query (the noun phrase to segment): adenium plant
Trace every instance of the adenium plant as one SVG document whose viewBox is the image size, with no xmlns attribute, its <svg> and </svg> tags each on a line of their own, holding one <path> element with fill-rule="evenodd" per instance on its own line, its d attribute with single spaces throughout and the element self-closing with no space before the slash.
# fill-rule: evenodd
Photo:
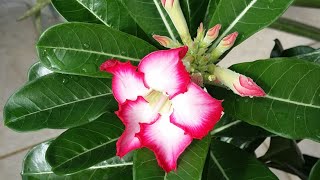
<svg viewBox="0 0 320 180">
<path fill-rule="evenodd" d="M 22 173 L 23 179 L 198 179 L 278 179 L 267 167 L 276 168 L 296 175 L 303 179 L 317 179 L 320 166 L 316 157 L 303 155 L 299 149 L 296 140 L 305 139 L 319 141 L 320 92 L 319 87 L 320 80 L 319 51 L 310 47 L 296 47 L 285 51 L 278 40 L 272 52 L 272 58 L 234 65 L 228 69 L 218 64 L 231 49 L 256 32 L 272 23 L 289 7 L 293 0 L 266 1 L 262 0 L 200 0 L 165 0 L 141 1 L 135 0 L 95 1 L 67 1 L 53 0 L 52 3 L 60 14 L 70 22 L 53 26 L 43 33 L 37 45 L 39 60 L 29 71 L 29 82 L 10 97 L 4 109 L 5 126 L 20 131 L 32 131 L 46 128 L 68 129 L 55 139 L 44 142 L 31 150 L 25 157 Z M 254 151 L 267 137 L 271 137 L 270 147 L 263 157 L 256 157 Z"/>
</svg>

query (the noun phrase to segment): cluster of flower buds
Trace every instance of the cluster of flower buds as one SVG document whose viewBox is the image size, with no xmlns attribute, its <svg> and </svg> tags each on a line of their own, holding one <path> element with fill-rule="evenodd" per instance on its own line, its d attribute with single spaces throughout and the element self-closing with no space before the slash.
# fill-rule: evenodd
<svg viewBox="0 0 320 180">
<path fill-rule="evenodd" d="M 232 48 L 238 35 L 238 31 L 227 35 L 226 31 L 219 36 L 222 25 L 218 24 L 212 27 L 207 32 L 202 22 L 198 28 L 196 37 L 192 39 L 189 32 L 188 26 L 180 6 L 179 0 L 161 0 L 162 5 L 170 17 L 182 41 L 182 44 L 175 40 L 170 39 L 169 37 L 157 35 L 153 35 L 153 38 L 163 46 L 170 49 L 180 47 L 184 45 L 188 45 L 189 50 L 186 56 L 184 57 L 183 62 L 188 72 L 190 73 L 192 81 L 201 86 L 202 86 L 206 83 L 223 85 L 230 89 L 235 93 L 241 96 L 264 96 L 265 94 L 263 90 L 250 78 L 227 69 L 214 65 L 220 60 L 222 55 Z"/>
</svg>

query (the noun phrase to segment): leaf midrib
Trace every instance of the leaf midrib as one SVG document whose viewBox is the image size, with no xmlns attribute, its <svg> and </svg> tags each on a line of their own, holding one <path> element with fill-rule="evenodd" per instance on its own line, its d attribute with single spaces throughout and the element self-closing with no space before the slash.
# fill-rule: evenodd
<svg viewBox="0 0 320 180">
<path fill-rule="evenodd" d="M 90 97 L 74 101 L 71 101 L 67 103 L 65 103 L 47 108 L 40 110 L 27 114 L 24 115 L 14 119 L 12 119 L 9 121 L 5 123 L 7 125 L 16 121 L 27 116 L 33 115 L 34 114 L 43 112 L 49 110 L 56 108 L 62 107 L 68 105 L 75 103 L 84 101 L 97 98 L 113 94 L 110 92 L 111 93 L 107 93 L 94 96 L 90 96 Z"/>
<path fill-rule="evenodd" d="M 230 180 L 223 168 L 218 161 L 214 155 L 212 151 L 210 151 L 210 155 L 212 159 L 217 166 L 220 171 L 225 178 L 226 180 Z"/>
<path fill-rule="evenodd" d="M 238 23 L 240 19 L 241 20 L 244 15 L 245 17 L 246 12 L 259 0 L 252 0 L 245 9 L 244 8 L 242 12 L 241 10 L 241 12 L 228 27 L 219 37 L 212 46 L 213 47 L 215 48 L 218 44 L 231 30 L 237 23 L 237 21 Z"/>
<path fill-rule="evenodd" d="M 90 50 L 80 49 L 73 48 L 61 47 L 49 46 L 45 46 L 37 45 L 38 48 L 56 49 L 67 50 L 71 51 L 75 51 L 89 53 L 103 55 L 107 56 L 114 57 L 126 60 L 136 61 L 138 62 L 141 60 L 139 59 L 130 57 L 117 54 L 113 54 L 102 52 Z"/>
<path fill-rule="evenodd" d="M 301 103 L 302 102 L 293 101 L 289 99 L 286 99 L 273 96 L 269 95 L 265 96 L 264 98 L 275 100 L 282 102 L 289 103 L 289 104 L 293 104 L 301 106 L 304 106 L 317 109 L 320 109 L 320 106 L 315 105 L 311 104 Z"/>
<path fill-rule="evenodd" d="M 100 166 L 93 166 L 85 170 L 87 170 L 103 169 L 118 167 L 127 166 L 132 166 L 133 164 L 133 162 L 127 162 L 125 163 L 120 164 L 115 164 L 111 165 L 111 164 Z M 54 172 L 52 171 L 42 171 L 44 172 L 39 172 L 31 173 L 33 172 L 25 173 L 23 172 L 20 174 L 25 175 L 35 175 L 50 174 L 54 174 Z"/>
<path fill-rule="evenodd" d="M 54 167 L 52 167 L 52 169 L 56 169 L 61 166 L 65 164 L 70 161 L 71 161 L 76 158 L 82 155 L 95 150 L 96 149 L 97 149 L 113 142 L 114 142 L 119 139 L 119 137 L 117 138 L 111 139 L 107 142 L 94 147 L 95 148 L 88 149 L 88 151 L 84 151 L 84 152 L 77 154 L 79 155 L 74 156 L 71 158 L 65 161 Z"/>
</svg>

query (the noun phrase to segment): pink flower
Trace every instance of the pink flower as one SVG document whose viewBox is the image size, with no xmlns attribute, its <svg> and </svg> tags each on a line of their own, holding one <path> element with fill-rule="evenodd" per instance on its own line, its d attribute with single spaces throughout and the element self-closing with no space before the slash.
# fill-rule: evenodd
<svg viewBox="0 0 320 180">
<path fill-rule="evenodd" d="M 206 136 L 220 118 L 222 111 L 221 101 L 216 100 L 198 86 L 190 81 L 190 77 L 183 64 L 182 59 L 189 49 L 185 46 L 180 48 L 153 52 L 142 59 L 137 68 L 128 62 L 124 63 L 116 60 L 108 60 L 99 67 L 103 70 L 113 74 L 112 85 L 112 90 L 116 99 L 119 104 L 119 109 L 116 113 L 125 126 L 125 130 L 117 142 L 117 155 L 121 157 L 133 150 L 142 147 L 146 147 L 152 150 L 155 154 L 159 165 L 167 172 L 176 169 L 178 157 L 187 147 L 191 143 L 193 138 L 200 139 Z"/>
<path fill-rule="evenodd" d="M 263 89 L 256 84 L 252 79 L 241 74 L 235 72 L 231 70 L 227 69 L 217 66 L 216 68 L 215 66 L 214 74 L 216 78 L 216 81 L 219 82 L 229 88 L 236 94 L 240 95 L 241 96 L 249 96 L 254 97 L 254 96 L 258 97 L 265 96 L 266 94 Z"/>
</svg>

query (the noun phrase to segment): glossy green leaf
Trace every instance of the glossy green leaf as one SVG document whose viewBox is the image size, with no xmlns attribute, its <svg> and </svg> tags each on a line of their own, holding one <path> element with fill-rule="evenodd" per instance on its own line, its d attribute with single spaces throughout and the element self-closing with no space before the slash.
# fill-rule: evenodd
<svg viewBox="0 0 320 180">
<path fill-rule="evenodd" d="M 107 59 L 115 58 L 124 61 L 130 61 L 136 64 L 139 62 L 142 57 L 157 49 L 145 41 L 144 41 L 136 37 L 113 29 L 103 25 L 82 23 L 65 23 L 52 27 L 43 33 L 37 45 L 37 48 L 40 60 L 48 69 L 57 72 L 95 77 L 109 77 L 109 74 L 99 70 L 99 66 Z"/>
<path fill-rule="evenodd" d="M 320 49 L 319 49 L 317 50 L 316 50 L 312 52 L 306 54 L 302 54 L 294 57 L 296 58 L 311 61 L 309 62 L 314 62 L 320 64 Z"/>
<path fill-rule="evenodd" d="M 222 24 L 221 34 L 215 42 L 213 46 L 214 48 L 222 38 L 231 33 L 237 31 L 239 35 L 235 44 L 239 44 L 246 39 L 258 31 L 262 29 L 267 26 L 273 22 L 289 7 L 293 0 L 220 0 L 215 12 L 210 22 L 209 27 L 211 27 L 217 24 Z"/>
<path fill-rule="evenodd" d="M 277 180 L 277 177 L 263 164 L 259 161 L 252 155 L 234 146 L 220 141 L 214 140 L 211 144 L 210 154 L 210 159 L 208 172 L 207 179 L 210 180 L 215 179 L 238 180 L 251 180 L 255 179 L 272 180 Z"/>
<path fill-rule="evenodd" d="M 184 151 L 178 160 L 178 165 L 176 171 L 172 171 L 169 173 L 165 173 L 159 166 L 153 152 L 147 149 L 141 149 L 136 151 L 134 155 L 134 164 L 133 169 L 134 179 L 141 180 L 139 179 L 158 180 L 182 180 L 180 179 L 186 180 L 201 179 L 203 168 L 205 163 L 208 150 L 210 143 L 210 136 L 206 136 L 203 140 L 199 141 L 200 140 L 194 140 L 190 146 Z"/>
<path fill-rule="evenodd" d="M 305 54 L 311 53 L 315 51 L 315 49 L 311 47 L 307 46 L 298 46 L 296 47 L 290 48 L 283 51 L 281 55 L 281 57 L 291 57 L 300 55 Z"/>
<path fill-rule="evenodd" d="M 51 140 L 40 144 L 35 147 L 29 151 L 25 158 L 23 162 L 23 166 L 21 174 L 23 180 L 68 180 L 95 179 L 112 180 L 116 179 L 123 180 L 132 180 L 132 156 L 127 156 L 121 160 L 117 157 L 113 157 L 91 167 L 83 171 L 76 173 L 68 175 L 64 175 L 60 176 L 53 173 L 50 166 L 47 162 L 45 158 L 45 154 L 49 145 L 51 144 Z"/>
<path fill-rule="evenodd" d="M 36 130 L 44 128 L 67 128 L 87 123 L 97 118 L 106 111 L 112 112 L 117 109 L 117 104 L 114 99 L 110 87 L 111 83 L 111 79 L 108 78 L 102 79 L 58 74 L 54 73 L 55 74 L 50 74 L 29 82 L 9 98 L 4 108 L 4 117 L 5 125 L 13 129 L 20 131 L 27 131 Z"/>
<path fill-rule="evenodd" d="M 304 163 L 303 155 L 302 154 L 295 140 L 288 139 L 280 137 L 272 137 L 271 139 L 270 146 L 268 150 L 265 155 L 261 157 L 261 160 L 266 161 L 271 161 L 283 164 L 287 164 L 293 166 L 297 168 L 302 168 Z"/>
<path fill-rule="evenodd" d="M 314 166 L 311 171 L 309 178 L 309 180 L 316 180 L 320 179 L 320 159 Z"/>
<path fill-rule="evenodd" d="M 193 36 L 195 36 L 197 32 L 197 30 L 201 22 L 203 22 L 203 20 L 206 14 L 206 12 L 208 8 L 208 2 L 209 4 L 210 0 L 180 0 L 180 2 L 181 8 L 183 12 L 187 23 L 189 28 L 190 34 Z"/>
<path fill-rule="evenodd" d="M 63 17 L 69 21 L 78 22 L 85 22 L 103 24 L 109 27 L 137 36 L 141 36 L 141 31 L 135 21 L 131 17 L 127 11 L 119 0 L 97 0 L 93 1 L 89 0 L 52 0 L 52 3 L 58 11 Z"/>
<path fill-rule="evenodd" d="M 215 126 L 213 130 L 211 131 L 211 135 L 217 137 L 244 137 L 242 138 L 252 137 L 256 138 L 261 137 L 265 137 L 272 136 L 273 134 L 257 126 L 254 126 L 240 120 L 237 120 L 226 114 L 223 115 L 223 116 Z"/>
<path fill-rule="evenodd" d="M 174 40 L 178 38 L 178 34 L 170 18 L 163 7 L 162 8 L 161 0 L 120 0 L 126 8 L 129 13 L 131 16 L 146 33 L 146 34 L 150 36 L 154 34 L 165 36 L 167 36 Z"/>
<path fill-rule="evenodd" d="M 28 74 L 28 80 L 31 81 L 38 78 L 46 75 L 49 74 L 53 73 L 52 71 L 43 66 L 40 62 L 38 62 L 34 63 L 29 69 Z"/>
<path fill-rule="evenodd" d="M 294 174 L 298 176 L 302 179 L 306 179 L 308 175 L 304 173 L 305 160 L 295 140 L 288 139 L 280 137 L 272 137 L 271 139 L 270 146 L 267 152 L 262 157 L 258 158 L 264 162 L 268 162 L 268 165 L 275 168 Z"/>
<path fill-rule="evenodd" d="M 284 50 L 284 49 L 281 42 L 277 39 L 274 40 L 275 44 L 271 52 L 270 57 L 271 58 L 281 57 L 281 55 Z"/>
<path fill-rule="evenodd" d="M 232 69 L 240 73 L 248 76 L 255 80 L 257 84 L 263 88 L 267 95 L 261 98 L 247 98 L 238 96 L 227 90 L 221 90 L 221 95 L 219 98 L 224 99 L 223 105 L 225 112 L 234 117 L 265 129 L 278 135 L 294 139 L 302 139 L 307 138 L 319 141 L 320 139 L 319 119 L 320 109 L 320 69 L 319 65 L 307 61 L 290 58 L 279 58 L 277 59 L 263 60 L 247 63 L 243 63 L 232 66 Z"/>
<path fill-rule="evenodd" d="M 69 129 L 56 138 L 51 144 L 48 149 L 46 154 L 46 158 L 48 162 L 52 167 L 53 172 L 60 174 L 67 174 L 76 172 L 90 167 L 98 163 L 108 159 L 114 157 L 116 153 L 116 142 L 124 130 L 123 124 L 117 117 L 114 113 L 106 113 L 94 121 L 84 125 Z"/>
<path fill-rule="evenodd" d="M 212 27 L 210 26 L 209 25 L 209 24 L 220 1 L 221 0 L 210 0 L 208 4 L 208 5 L 205 16 L 203 21 L 204 25 L 204 27 L 205 27 L 209 28 L 207 30 L 210 28 Z"/>
</svg>

